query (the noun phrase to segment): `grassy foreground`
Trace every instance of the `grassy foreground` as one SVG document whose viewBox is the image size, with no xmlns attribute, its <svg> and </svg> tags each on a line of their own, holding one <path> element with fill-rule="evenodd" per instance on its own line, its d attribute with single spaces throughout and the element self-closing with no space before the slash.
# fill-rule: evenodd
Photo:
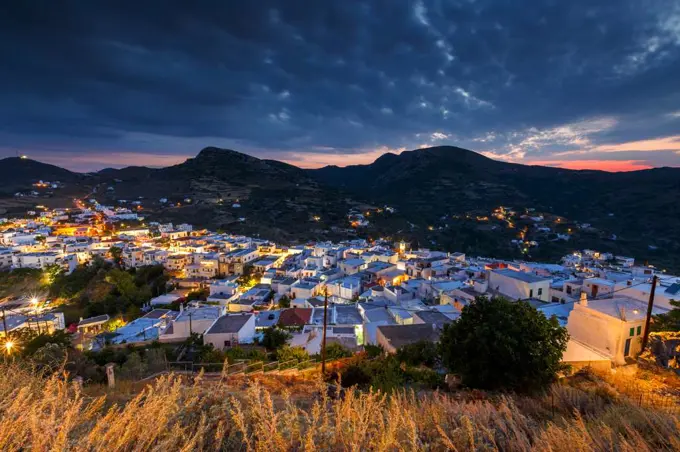
<svg viewBox="0 0 680 452">
<path fill-rule="evenodd" d="M 89 388 L 82 390 L 58 373 L 42 379 L 21 365 L 0 364 L 0 450 L 163 450 L 254 450 L 271 452 L 281 450 L 523 450 L 565 451 L 614 450 L 637 451 L 680 450 L 680 415 L 635 405 L 604 382 L 592 382 L 584 388 L 567 384 L 554 385 L 543 397 L 491 396 L 475 392 L 463 392 L 452 394 L 402 392 L 388 396 L 376 392 L 347 393 L 343 400 L 331 400 L 321 395 L 320 384 L 310 381 L 245 383 L 237 381 L 221 383 L 198 380 L 190 384 L 175 376 L 163 377 L 139 390 L 124 386 L 114 392 Z"/>
</svg>

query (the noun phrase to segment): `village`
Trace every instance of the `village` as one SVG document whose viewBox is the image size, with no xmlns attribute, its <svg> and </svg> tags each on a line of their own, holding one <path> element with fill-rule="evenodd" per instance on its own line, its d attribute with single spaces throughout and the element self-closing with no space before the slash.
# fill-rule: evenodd
<svg viewBox="0 0 680 452">
<path fill-rule="evenodd" d="M 140 201 L 131 201 L 128 208 L 103 206 L 93 200 L 74 200 L 74 208 L 49 209 L 41 205 L 22 218 L 0 218 L 0 270 L 36 269 L 48 275 L 53 270 L 68 274 L 98 259 L 110 262 L 125 270 L 159 266 L 168 277 L 161 293 L 144 300 L 137 316 L 105 314 L 68 321 L 58 303 L 37 292 L 7 298 L 0 304 L 2 336 L 7 338 L 24 329 L 46 332 L 69 330 L 80 348 L 93 351 L 108 346 L 146 345 L 153 342 L 182 343 L 195 334 L 218 350 L 260 342 L 266 331 L 274 328 L 286 331 L 288 346 L 302 348 L 310 355 L 319 354 L 323 338 L 355 353 L 370 345 L 394 354 L 400 347 L 422 341 L 436 341 L 445 325 L 456 321 L 464 307 L 479 297 L 504 297 L 512 301 L 524 300 L 548 317 L 556 316 L 571 336 L 562 361 L 576 367 L 590 366 L 608 368 L 626 364 L 641 351 L 651 291 L 656 290 L 651 315 L 663 314 L 673 308 L 671 301 L 680 300 L 680 278 L 635 262 L 634 258 L 587 250 L 573 252 L 557 263 L 511 261 L 426 249 L 413 249 L 403 241 L 353 239 L 336 243 L 320 242 L 289 246 L 264 239 L 194 229 L 190 224 L 145 222 Z M 500 207 L 491 215 L 509 222 L 512 214 Z M 368 219 L 355 212 L 351 218 L 355 227 Z"/>
</svg>

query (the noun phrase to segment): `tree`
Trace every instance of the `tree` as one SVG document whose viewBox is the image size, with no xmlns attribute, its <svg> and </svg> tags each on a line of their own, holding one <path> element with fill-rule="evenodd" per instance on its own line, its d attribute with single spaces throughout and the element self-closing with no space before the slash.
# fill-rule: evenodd
<svg viewBox="0 0 680 452">
<path fill-rule="evenodd" d="M 114 246 L 112 246 L 109 250 L 109 254 L 110 254 L 115 264 L 118 268 L 122 268 L 122 262 L 123 264 L 122 255 L 122 249 L 118 247 Z"/>
<path fill-rule="evenodd" d="M 351 351 L 337 342 L 332 342 L 326 346 L 326 356 L 327 360 L 334 360 L 349 357 L 353 355 L 352 351 Z"/>
<path fill-rule="evenodd" d="M 292 347 L 285 345 L 277 350 L 277 360 L 281 362 L 285 362 L 295 360 L 299 363 L 306 361 L 310 359 L 310 357 L 306 350 L 302 347 Z"/>
<path fill-rule="evenodd" d="M 440 360 L 440 354 L 439 347 L 433 342 L 423 340 L 415 343 L 406 345 L 398 349 L 396 353 L 396 356 L 399 361 L 411 366 L 415 366 L 424 365 L 428 367 L 433 367 L 437 365 Z"/>
<path fill-rule="evenodd" d="M 35 335 L 34 332 L 27 332 L 26 336 L 21 341 L 22 344 L 21 349 L 23 356 L 31 356 L 37 352 L 37 351 L 50 343 L 63 348 L 69 348 L 72 346 L 71 337 L 66 331 L 59 330 L 49 334 L 41 334 Z"/>
<path fill-rule="evenodd" d="M 279 308 L 283 309 L 288 308 L 290 308 L 291 302 L 289 297 L 285 295 L 284 295 L 279 299 L 278 304 Z"/>
<path fill-rule="evenodd" d="M 480 297 L 463 309 L 461 316 L 456 322 L 446 325 L 440 339 L 440 346 L 443 363 L 449 370 L 460 375 L 464 384 L 473 387 L 488 389 L 508 389 L 520 391 L 528 391 L 541 388 L 553 381 L 558 371 L 562 368 L 561 359 L 568 343 L 568 334 L 565 328 L 561 327 L 556 317 L 547 318 L 526 302 L 511 302 L 498 296 L 491 299 Z"/>
<path fill-rule="evenodd" d="M 674 308 L 666 313 L 654 316 L 651 328 L 653 331 L 657 332 L 680 331 L 680 301 L 672 300 L 669 302 Z"/>
<path fill-rule="evenodd" d="M 263 333 L 263 337 L 260 344 L 268 350 L 275 350 L 281 347 L 286 344 L 287 340 L 291 337 L 290 334 L 285 331 L 281 330 L 277 328 L 266 328 Z"/>
<path fill-rule="evenodd" d="M 41 281 L 44 286 L 49 287 L 55 282 L 59 276 L 63 274 L 63 269 L 61 266 L 54 264 L 45 267 L 42 272 L 42 276 Z"/>
</svg>

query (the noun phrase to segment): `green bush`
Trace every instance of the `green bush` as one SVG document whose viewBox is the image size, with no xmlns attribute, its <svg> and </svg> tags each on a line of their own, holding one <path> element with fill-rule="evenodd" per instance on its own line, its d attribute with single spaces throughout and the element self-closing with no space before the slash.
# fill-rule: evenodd
<svg viewBox="0 0 680 452">
<path fill-rule="evenodd" d="M 305 349 L 301 347 L 291 347 L 287 345 L 284 345 L 276 351 L 276 356 L 278 361 L 283 362 L 295 360 L 299 363 L 310 359 L 309 355 Z"/>
<path fill-rule="evenodd" d="M 460 318 L 454 323 L 446 325 L 440 339 L 443 364 L 452 372 L 460 375 L 465 385 L 482 389 L 528 391 L 543 388 L 555 379 L 558 372 L 561 368 L 561 359 L 568 342 L 568 334 L 555 317 L 549 319 L 526 302 L 511 302 L 498 296 L 491 299 L 481 297 L 463 308 Z"/>
<path fill-rule="evenodd" d="M 396 355 L 397 360 L 405 363 L 410 366 L 416 366 L 423 365 L 429 367 L 435 367 L 441 360 L 439 348 L 435 343 L 428 341 L 420 341 L 415 343 L 404 346 L 397 350 Z"/>
<path fill-rule="evenodd" d="M 262 341 L 260 341 L 260 345 L 264 346 L 268 350 L 275 350 L 285 345 L 287 341 L 291 336 L 288 332 L 282 330 L 275 327 L 264 329 Z"/>
</svg>

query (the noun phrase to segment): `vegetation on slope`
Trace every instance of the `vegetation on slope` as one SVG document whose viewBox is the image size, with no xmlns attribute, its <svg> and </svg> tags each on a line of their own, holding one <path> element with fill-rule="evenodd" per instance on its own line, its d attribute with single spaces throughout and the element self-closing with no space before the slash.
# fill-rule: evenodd
<svg viewBox="0 0 680 452">
<path fill-rule="evenodd" d="M 174 376 L 160 378 L 136 394 L 107 391 L 99 396 L 89 388 L 81 389 L 61 373 L 38 377 L 31 369 L 12 364 L 1 364 L 0 371 L 4 377 L 0 382 L 0 450 L 40 449 L 83 450 L 441 450 L 543 450 L 547 451 L 680 450 L 680 417 L 675 414 L 638 406 L 602 384 L 583 388 L 556 384 L 544 395 L 530 398 L 518 396 L 488 396 L 481 393 L 459 393 L 454 396 L 438 393 L 399 392 L 389 396 L 379 392 L 347 392 L 343 399 L 330 400 L 322 387 L 306 382 L 273 390 L 256 383 L 246 389 L 198 379 L 191 385 Z"/>
</svg>

